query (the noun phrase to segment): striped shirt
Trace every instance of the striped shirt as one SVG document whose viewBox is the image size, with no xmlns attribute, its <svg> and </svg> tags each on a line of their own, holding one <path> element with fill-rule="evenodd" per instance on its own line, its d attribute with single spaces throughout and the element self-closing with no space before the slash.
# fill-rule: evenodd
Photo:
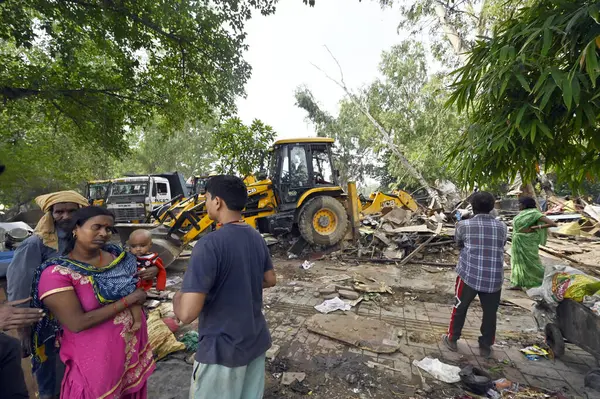
<svg viewBox="0 0 600 399">
<path fill-rule="evenodd" d="M 504 247 L 507 239 L 507 225 L 488 214 L 478 214 L 471 219 L 460 221 L 455 229 L 455 239 L 461 250 L 456 271 L 463 281 L 474 290 L 487 293 L 496 292 L 501 289 L 503 281 Z"/>
</svg>

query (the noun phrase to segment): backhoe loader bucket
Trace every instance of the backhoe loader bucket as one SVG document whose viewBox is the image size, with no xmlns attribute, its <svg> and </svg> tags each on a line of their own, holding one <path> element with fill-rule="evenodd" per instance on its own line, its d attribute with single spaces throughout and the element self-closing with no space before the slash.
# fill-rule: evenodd
<svg viewBox="0 0 600 399">
<path fill-rule="evenodd" d="M 159 238 L 153 238 L 153 245 L 151 250 L 159 255 L 162 260 L 165 267 L 166 268 L 178 258 L 182 251 L 182 247 L 174 244 L 167 239 Z"/>
</svg>

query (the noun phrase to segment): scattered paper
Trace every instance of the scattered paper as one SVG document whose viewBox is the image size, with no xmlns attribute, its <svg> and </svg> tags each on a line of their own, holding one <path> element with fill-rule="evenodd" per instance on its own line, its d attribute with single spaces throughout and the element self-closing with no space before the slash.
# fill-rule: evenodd
<svg viewBox="0 0 600 399">
<path fill-rule="evenodd" d="M 307 260 L 306 260 L 301 264 L 301 268 L 304 268 L 302 269 L 307 270 L 311 268 L 315 264 L 314 262 L 310 262 Z"/>
<path fill-rule="evenodd" d="M 416 366 L 432 375 L 435 378 L 441 381 L 448 383 L 456 383 L 460 381 L 460 375 L 459 377 L 460 368 L 455 366 L 450 365 L 443 363 L 437 359 L 435 359 L 428 357 L 426 357 L 420 361 L 414 360 L 412 364 Z"/>
<path fill-rule="evenodd" d="M 321 313 L 326 314 L 338 310 L 347 311 L 351 309 L 351 305 L 343 301 L 338 297 L 332 298 L 334 299 L 325 300 L 322 304 L 313 306 L 315 309 Z"/>
<path fill-rule="evenodd" d="M 167 278 L 166 285 L 167 287 L 176 285 L 182 282 L 184 280 L 179 276 L 175 276 L 175 277 L 168 279 Z"/>
</svg>

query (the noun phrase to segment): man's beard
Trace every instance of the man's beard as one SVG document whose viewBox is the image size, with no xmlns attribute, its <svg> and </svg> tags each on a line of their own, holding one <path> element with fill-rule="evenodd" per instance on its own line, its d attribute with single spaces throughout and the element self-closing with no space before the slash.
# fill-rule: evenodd
<svg viewBox="0 0 600 399">
<path fill-rule="evenodd" d="M 68 230 L 70 222 L 71 221 L 61 221 L 55 223 L 57 229 L 64 231 Z"/>
</svg>

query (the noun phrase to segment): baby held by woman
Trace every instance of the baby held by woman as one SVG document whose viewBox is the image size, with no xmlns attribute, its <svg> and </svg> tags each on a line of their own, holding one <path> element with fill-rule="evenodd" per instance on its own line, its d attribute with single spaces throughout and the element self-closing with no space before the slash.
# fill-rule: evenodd
<svg viewBox="0 0 600 399">
<path fill-rule="evenodd" d="M 152 244 L 152 238 L 151 233 L 147 230 L 139 229 L 131 232 L 128 242 L 131 254 L 136 255 L 139 280 L 137 287 L 147 291 L 151 289 L 154 283 L 154 278 L 145 278 L 144 272 L 151 267 L 155 267 L 159 270 L 156 279 L 156 290 L 163 291 L 166 285 L 166 271 L 162 261 L 158 254 L 151 252 Z M 130 308 L 134 322 L 132 327 L 134 331 L 140 328 L 143 315 L 142 307 L 139 305 L 133 305 Z"/>
</svg>

